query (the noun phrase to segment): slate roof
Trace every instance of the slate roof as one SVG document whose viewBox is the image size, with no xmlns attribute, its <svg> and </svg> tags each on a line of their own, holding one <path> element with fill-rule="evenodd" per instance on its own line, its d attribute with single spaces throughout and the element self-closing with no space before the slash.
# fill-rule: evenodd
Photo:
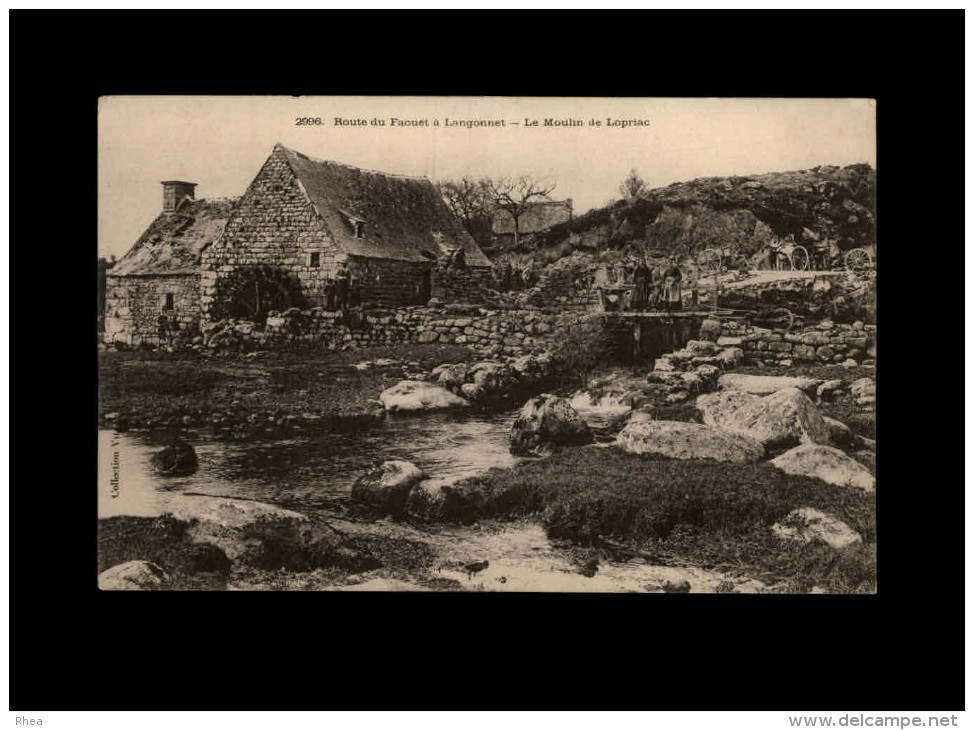
<svg viewBox="0 0 974 730">
<path fill-rule="evenodd" d="M 317 159 L 278 145 L 320 216 L 326 229 L 338 246 L 350 255 L 408 261 L 430 261 L 463 245 L 467 266 L 492 266 L 490 261 L 449 210 L 436 187 L 427 178 L 396 175 L 362 169 L 341 163 Z M 362 237 L 356 235 L 356 224 L 362 225 Z"/>
</svg>

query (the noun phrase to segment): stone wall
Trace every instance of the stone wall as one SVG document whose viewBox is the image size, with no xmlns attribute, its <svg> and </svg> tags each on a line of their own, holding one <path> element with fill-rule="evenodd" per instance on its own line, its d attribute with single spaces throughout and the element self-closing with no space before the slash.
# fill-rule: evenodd
<svg viewBox="0 0 974 730">
<path fill-rule="evenodd" d="M 371 259 L 359 257 L 350 257 L 350 268 L 353 279 L 353 288 L 357 288 L 361 303 L 371 306 L 388 307 L 426 304 L 430 297 L 430 286 L 425 283 L 431 279 L 431 263 L 398 261 L 383 259 Z"/>
<path fill-rule="evenodd" d="M 482 303 L 487 300 L 486 290 L 494 288 L 493 269 L 486 267 L 454 266 L 447 260 L 441 260 L 436 263 L 432 270 L 432 297 L 444 302 L 467 303 Z"/>
<path fill-rule="evenodd" d="M 178 336 L 191 337 L 199 331 L 200 308 L 199 289 L 199 277 L 195 275 L 143 276 L 114 277 L 109 274 L 106 278 L 105 323 L 105 342 L 122 342 L 135 346 L 145 343 L 156 345 Z M 167 294 L 172 294 L 173 310 L 166 310 Z"/>
<path fill-rule="evenodd" d="M 744 328 L 733 322 L 723 322 L 721 329 L 720 346 L 741 346 L 746 360 L 767 365 L 789 366 L 793 364 L 846 364 L 875 365 L 876 353 L 876 326 L 859 322 L 851 324 L 837 324 L 826 320 L 797 332 L 757 328 Z"/>
<path fill-rule="evenodd" d="M 579 314 L 549 314 L 525 310 L 495 311 L 469 306 L 454 305 L 444 308 L 412 307 L 389 310 L 330 312 L 317 308 L 310 310 L 293 309 L 283 313 L 271 313 L 262 329 L 252 323 L 228 321 L 204 324 L 203 340 L 207 345 L 213 347 L 236 343 L 269 348 L 305 343 L 323 344 L 332 348 L 347 348 L 414 343 L 435 343 L 464 345 L 486 356 L 519 356 L 545 350 L 568 321 L 578 321 Z"/>
<path fill-rule="evenodd" d="M 596 283 L 596 273 L 600 266 L 589 262 L 579 263 L 568 260 L 564 260 L 548 268 L 541 276 L 536 286 L 518 295 L 518 299 L 527 305 L 542 308 L 563 310 L 595 312 L 604 310 L 602 294 Z"/>
<path fill-rule="evenodd" d="M 718 306 L 733 309 L 754 309 L 762 306 L 787 308 L 795 314 L 811 319 L 830 317 L 834 320 L 850 323 L 859 320 L 874 324 L 876 315 L 876 275 L 874 271 L 821 274 L 799 278 L 785 278 L 769 281 L 751 284 L 746 281 L 734 284 L 720 293 L 718 297 Z"/>
</svg>

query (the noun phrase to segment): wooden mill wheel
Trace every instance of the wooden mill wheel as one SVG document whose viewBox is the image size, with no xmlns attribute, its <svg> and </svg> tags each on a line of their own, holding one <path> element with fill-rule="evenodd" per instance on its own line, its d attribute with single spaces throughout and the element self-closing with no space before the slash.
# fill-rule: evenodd
<svg viewBox="0 0 974 730">
<path fill-rule="evenodd" d="M 847 269 L 856 271 L 865 269 L 871 266 L 872 262 L 871 256 L 867 250 L 863 248 L 855 248 L 846 253 L 845 259 L 845 265 Z"/>
</svg>

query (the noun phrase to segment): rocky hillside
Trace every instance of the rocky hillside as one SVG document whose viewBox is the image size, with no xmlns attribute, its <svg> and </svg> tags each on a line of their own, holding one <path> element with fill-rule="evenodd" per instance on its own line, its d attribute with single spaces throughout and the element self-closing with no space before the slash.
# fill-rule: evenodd
<svg viewBox="0 0 974 730">
<path fill-rule="evenodd" d="M 686 243 L 692 251 L 712 246 L 739 247 L 743 253 L 754 254 L 774 238 L 783 239 L 792 236 L 796 242 L 831 239 L 843 250 L 875 244 L 875 170 L 865 163 L 843 167 L 821 166 L 808 170 L 770 173 L 743 177 L 701 178 L 652 190 L 634 204 L 623 201 L 589 212 L 526 241 L 503 258 L 547 264 L 579 251 L 599 256 L 608 252 L 665 254 Z"/>
</svg>

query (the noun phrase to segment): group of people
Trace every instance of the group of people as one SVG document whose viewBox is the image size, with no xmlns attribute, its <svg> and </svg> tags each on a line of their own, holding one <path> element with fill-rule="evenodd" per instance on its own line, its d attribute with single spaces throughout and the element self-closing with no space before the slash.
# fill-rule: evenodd
<svg viewBox="0 0 974 730">
<path fill-rule="evenodd" d="M 326 310 L 331 311 L 344 311 L 357 302 L 352 301 L 357 297 L 358 289 L 346 262 L 342 261 L 339 265 L 334 277 L 325 279 L 324 284 L 324 291 L 326 302 Z"/>
<path fill-rule="evenodd" d="M 495 283 L 498 291 L 505 292 L 531 289 L 539 280 L 538 274 L 530 264 L 523 266 L 513 265 L 508 261 L 503 261 L 495 267 Z"/>
<path fill-rule="evenodd" d="M 639 259 L 632 269 L 632 280 L 633 286 L 630 307 L 632 311 L 662 310 L 668 312 L 682 310 L 682 274 L 676 256 L 672 256 L 664 270 L 655 272 L 644 259 Z"/>
</svg>

